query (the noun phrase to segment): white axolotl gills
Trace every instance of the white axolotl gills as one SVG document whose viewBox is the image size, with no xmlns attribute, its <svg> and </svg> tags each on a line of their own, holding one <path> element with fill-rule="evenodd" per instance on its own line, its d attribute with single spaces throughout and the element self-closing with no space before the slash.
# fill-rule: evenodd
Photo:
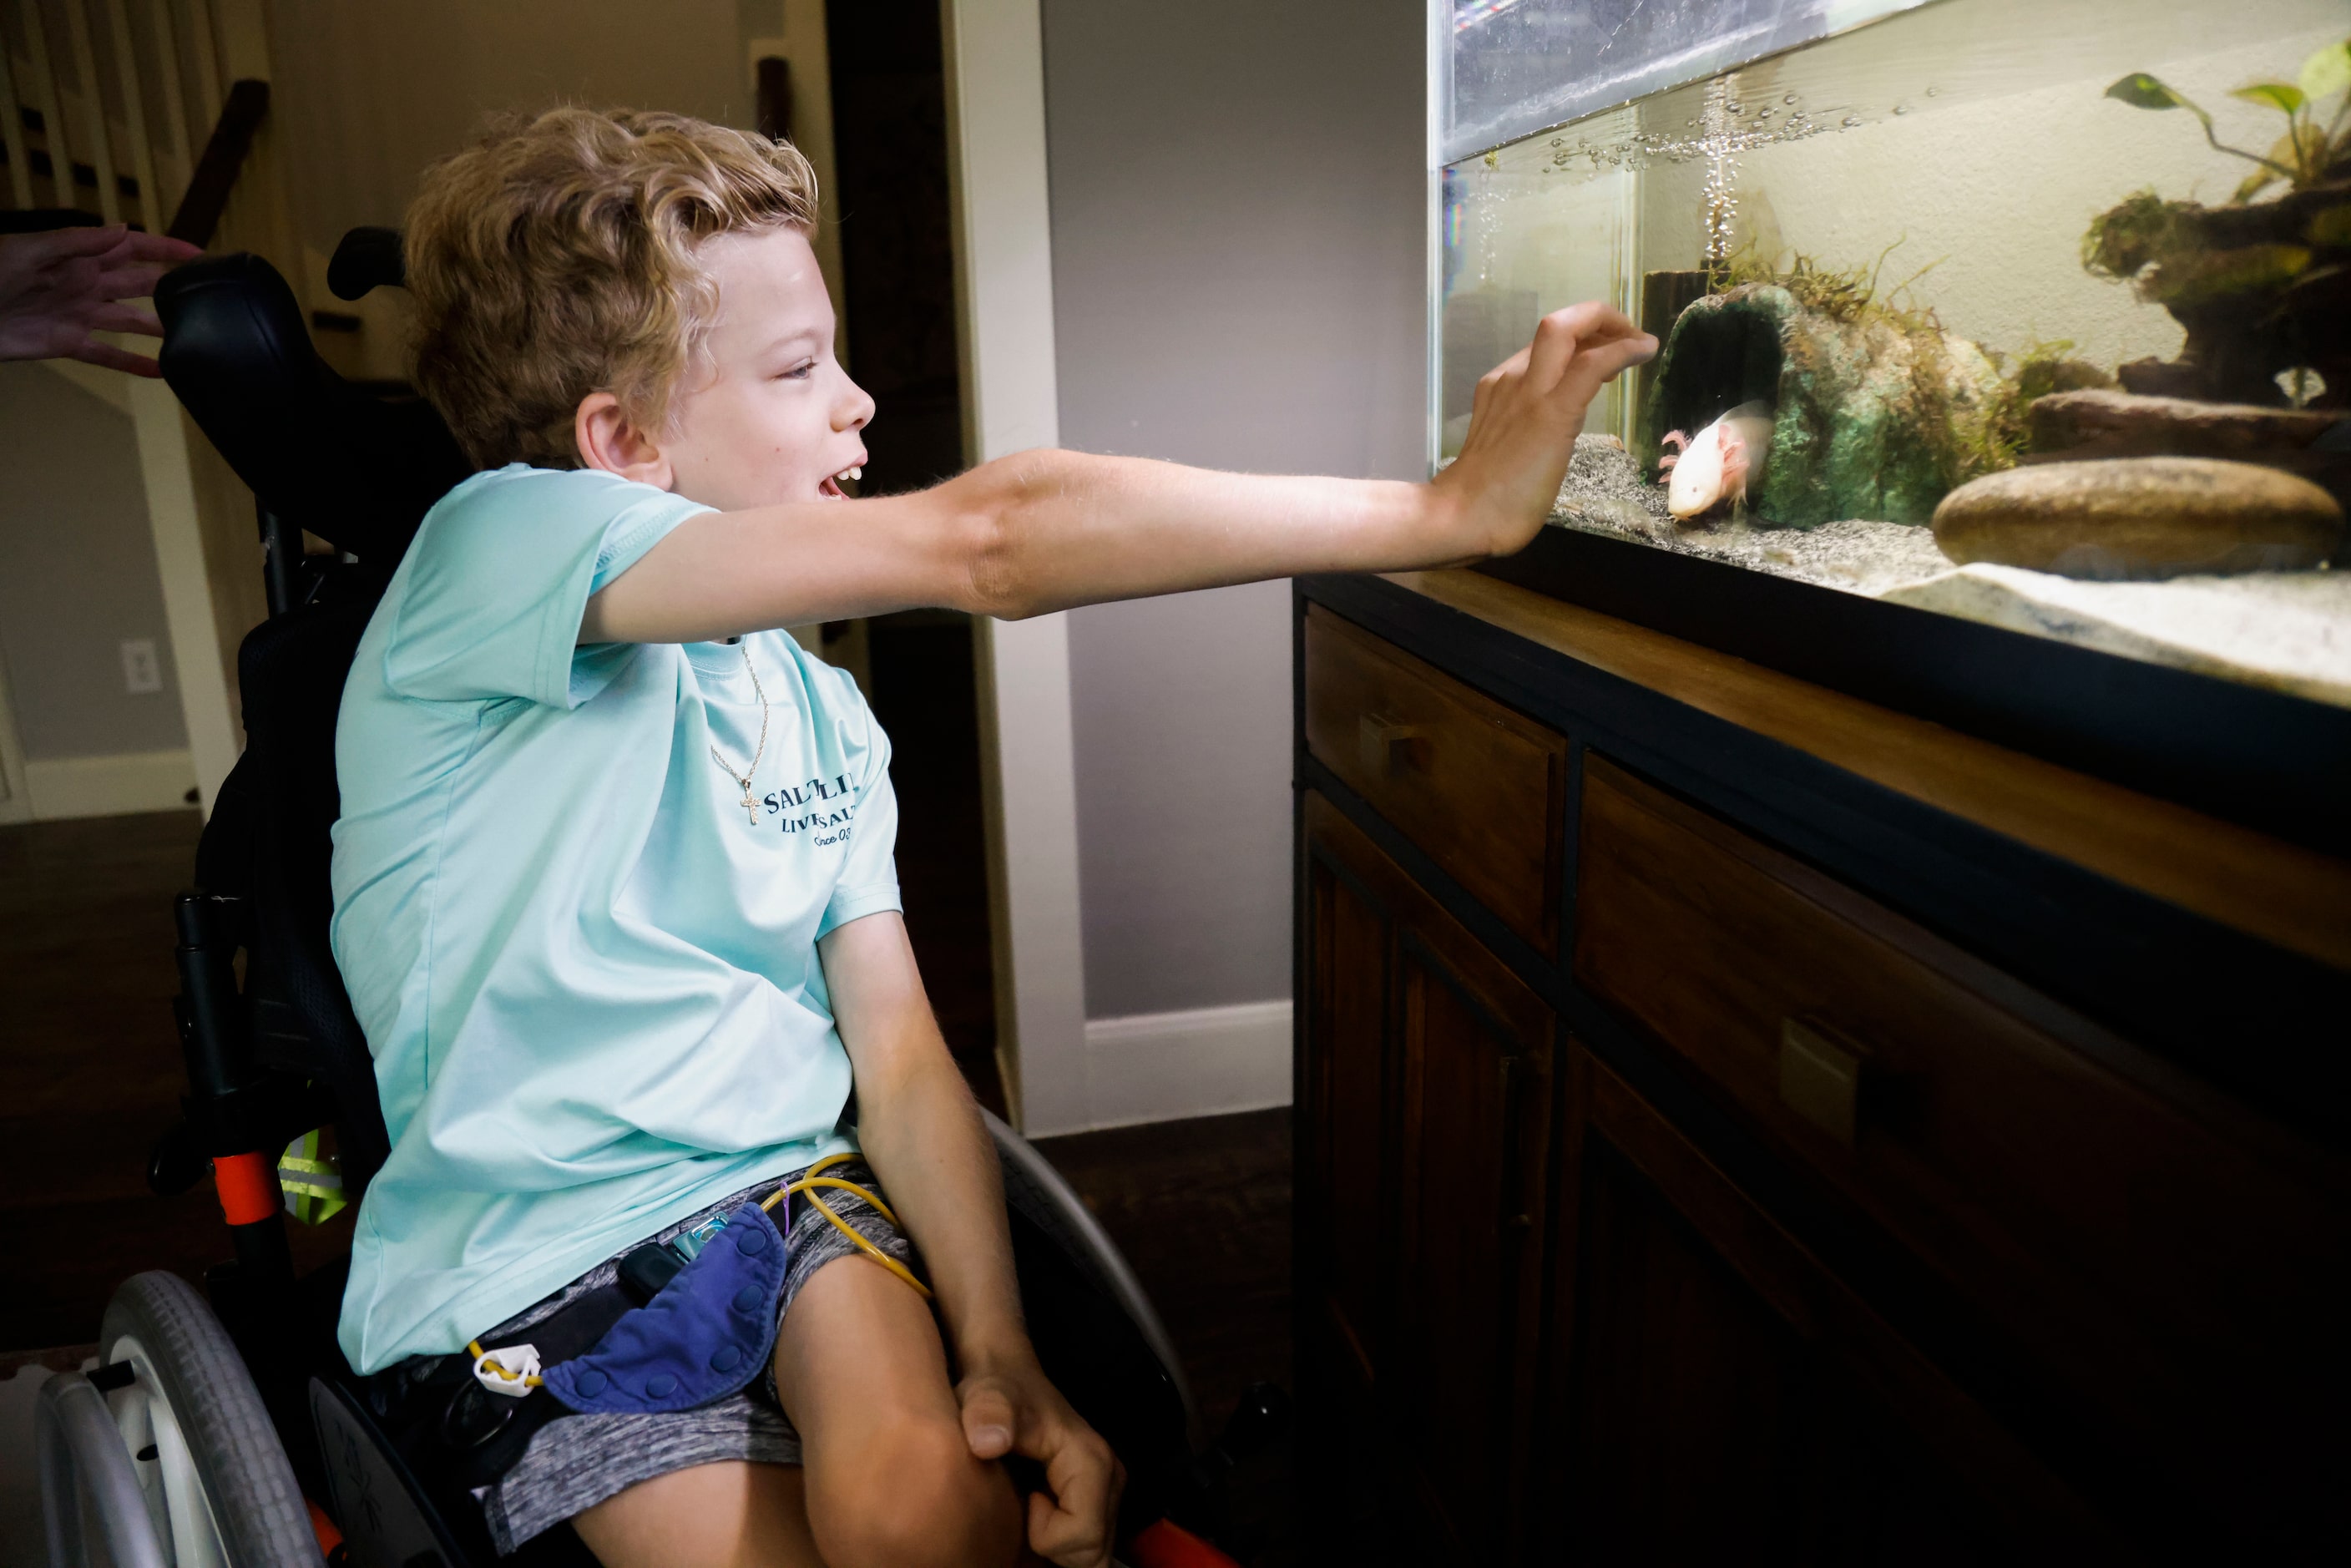
<svg viewBox="0 0 2351 1568">
<path fill-rule="evenodd" d="M 1667 468 L 1667 504 L 1670 514 L 1679 521 L 1697 517 L 1727 499 L 1743 504 L 1749 483 L 1760 474 L 1770 445 L 1773 422 L 1771 407 L 1760 402 L 1751 402 L 1737 407 L 1687 440 L 1683 452 L 1662 461 Z"/>
</svg>

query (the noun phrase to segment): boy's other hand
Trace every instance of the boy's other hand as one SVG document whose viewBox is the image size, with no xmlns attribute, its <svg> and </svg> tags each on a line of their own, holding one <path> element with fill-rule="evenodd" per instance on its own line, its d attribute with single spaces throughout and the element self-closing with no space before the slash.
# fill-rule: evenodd
<svg viewBox="0 0 2351 1568">
<path fill-rule="evenodd" d="M 1543 317 L 1530 345 L 1481 378 L 1475 393 L 1470 422 L 1458 458 L 1433 480 L 1437 490 L 1468 514 L 1461 519 L 1470 536 L 1487 538 L 1491 555 L 1512 554 L 1531 540 L 1553 506 L 1590 402 L 1604 384 L 1624 370 L 1654 358 L 1659 344 L 1616 310 L 1588 301 Z"/>
<path fill-rule="evenodd" d="M 1102 1568 L 1110 1562 L 1117 1505 L 1126 1475 L 1107 1443 L 1073 1410 L 1032 1359 L 969 1371 L 956 1388 L 964 1430 L 973 1455 L 987 1461 L 1018 1453 L 1042 1465 L 1049 1491 L 1032 1494 L 1028 1500 L 1028 1542 L 1033 1552 L 1064 1568 Z"/>
<path fill-rule="evenodd" d="M 199 247 L 167 236 L 134 232 L 118 225 L 0 236 L 0 360 L 72 359 L 151 379 L 161 375 L 156 361 L 98 340 L 93 334 L 103 330 L 161 337 L 162 327 L 152 308 L 127 302 L 149 296 L 165 270 L 203 255 Z"/>
</svg>

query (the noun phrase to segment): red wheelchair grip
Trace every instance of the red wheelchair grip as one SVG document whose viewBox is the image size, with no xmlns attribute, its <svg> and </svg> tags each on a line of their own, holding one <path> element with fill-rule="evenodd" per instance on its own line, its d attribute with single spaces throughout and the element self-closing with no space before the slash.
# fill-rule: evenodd
<svg viewBox="0 0 2351 1568">
<path fill-rule="evenodd" d="M 273 1163 L 260 1151 L 217 1157 L 213 1162 L 218 1197 L 226 1219 L 232 1226 L 251 1224 L 269 1218 L 278 1211 L 282 1199 Z"/>
<path fill-rule="evenodd" d="M 1129 1543 L 1123 1558 L 1134 1568 L 1240 1568 L 1233 1558 L 1164 1517 L 1136 1534 Z"/>
</svg>

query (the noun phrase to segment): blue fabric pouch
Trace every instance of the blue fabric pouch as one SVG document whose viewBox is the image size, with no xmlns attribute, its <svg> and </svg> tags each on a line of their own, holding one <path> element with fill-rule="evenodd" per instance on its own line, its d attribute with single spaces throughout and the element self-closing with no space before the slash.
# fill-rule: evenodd
<svg viewBox="0 0 2351 1568">
<path fill-rule="evenodd" d="M 543 1385 L 561 1405 L 579 1413 L 667 1413 L 696 1408 L 738 1391 L 758 1375 L 772 1349 L 778 1325 L 776 1308 L 787 1265 L 784 1239 L 766 1211 L 749 1204 L 729 1215 L 726 1225 L 646 1305 L 625 1313 L 589 1352 L 554 1365 L 543 1374 Z"/>
</svg>

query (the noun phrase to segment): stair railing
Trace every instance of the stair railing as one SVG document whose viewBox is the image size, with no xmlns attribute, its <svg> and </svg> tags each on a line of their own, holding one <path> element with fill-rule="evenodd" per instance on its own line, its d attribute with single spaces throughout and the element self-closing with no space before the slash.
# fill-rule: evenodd
<svg viewBox="0 0 2351 1568">
<path fill-rule="evenodd" d="M 0 152 L 7 162 L 7 193 L 15 209 L 61 209 L 207 243 L 268 100 L 266 81 L 225 79 L 212 0 L 62 0 L 66 37 L 54 39 L 40 0 L 5 0 L 15 26 L 0 26 Z M 192 157 L 192 131 L 208 127 L 202 157 Z M 96 211 L 82 206 L 85 190 Z"/>
</svg>

